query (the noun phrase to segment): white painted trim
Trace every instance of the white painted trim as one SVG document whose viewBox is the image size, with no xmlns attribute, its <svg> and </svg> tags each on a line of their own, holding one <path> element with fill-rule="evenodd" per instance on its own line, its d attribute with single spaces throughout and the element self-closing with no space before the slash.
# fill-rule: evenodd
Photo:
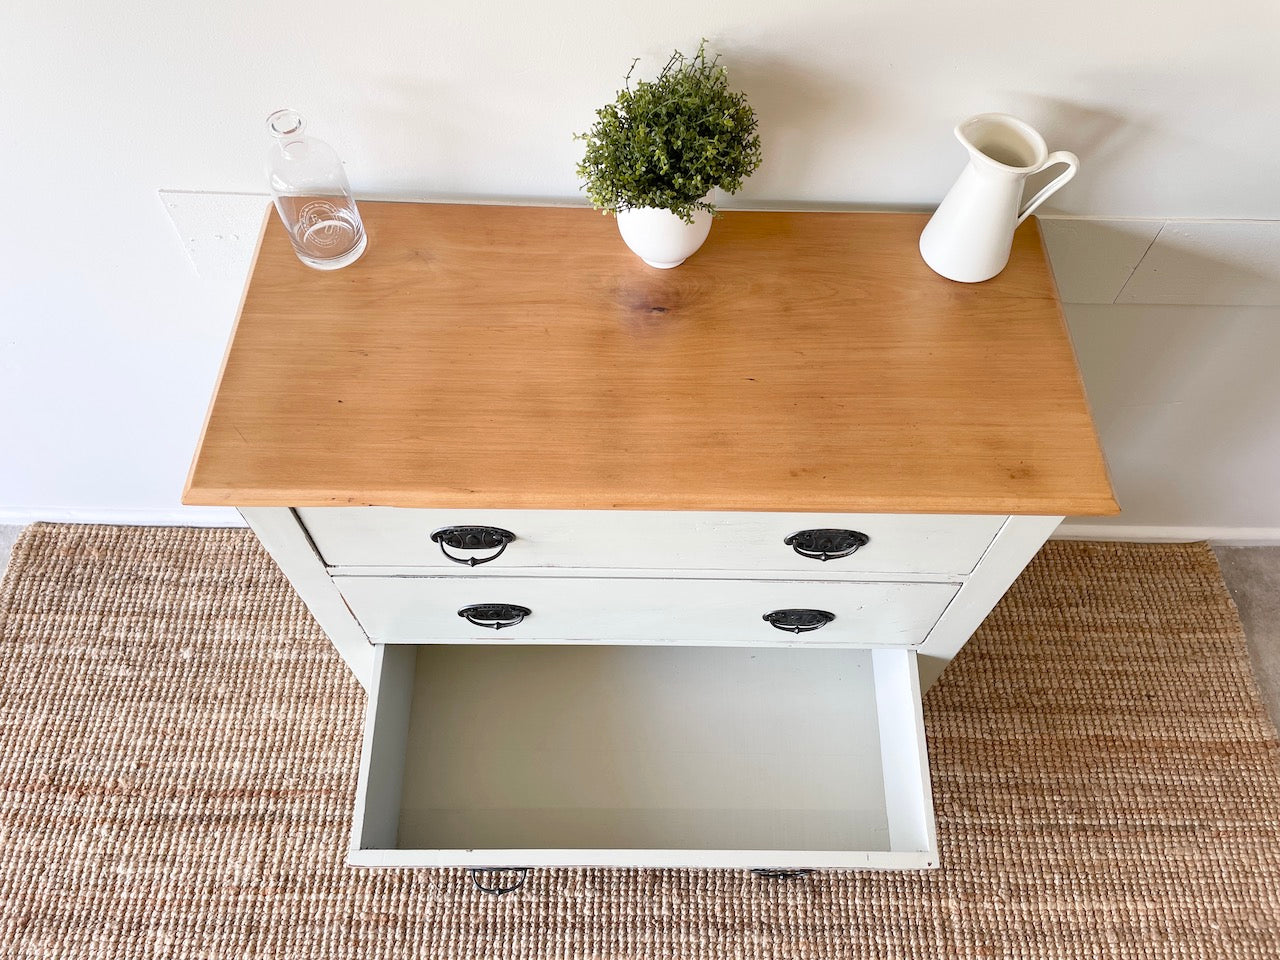
<svg viewBox="0 0 1280 960">
<path fill-rule="evenodd" d="M 376 647 L 372 645 L 344 601 L 294 512 L 289 507 L 241 508 L 245 520 L 289 581 L 361 685 L 368 691 L 373 680 Z"/>
<path fill-rule="evenodd" d="M 51 507 L 29 508 L 0 508 L 0 525 L 26 525 L 38 522 L 150 526 L 246 527 L 245 522 L 233 507 L 128 508 L 73 508 Z"/>
<path fill-rule="evenodd" d="M 656 869 L 783 869 L 794 868 L 820 870 L 917 870 L 934 868 L 938 863 L 938 855 L 931 851 L 791 851 L 771 850 L 554 848 L 424 850 L 402 849 L 351 849 L 346 859 L 350 866 L 382 868 L 461 867 L 476 869 L 529 869 L 571 867 L 590 867 Z"/>
<path fill-rule="evenodd" d="M 918 658 L 913 652 L 893 649 L 878 649 L 871 652 L 876 679 L 877 712 L 882 738 L 907 718 L 914 720 L 911 736 L 900 732 L 896 746 L 897 761 L 882 763 L 891 846 L 896 850 L 923 850 L 932 855 L 937 851 L 936 822 L 921 700 Z M 937 860 L 929 860 L 924 866 L 934 867 Z"/>
<path fill-rule="evenodd" d="M 66 508 L 62 507 L 10 508 L 0 507 L 0 525 L 22 526 L 38 522 L 154 526 L 246 527 L 243 517 L 232 507 L 129 508 Z M 1189 542 L 1207 540 L 1219 545 L 1280 545 L 1280 527 L 1252 527 L 1081 524 L 1068 521 L 1050 539 L 1106 540 L 1137 542 Z M 881 579 L 874 574 L 866 579 Z"/>
<path fill-rule="evenodd" d="M 1244 217 L 1234 218 L 1212 217 L 1181 217 L 1119 216 L 1100 214 L 1088 214 L 1080 215 L 1056 213 L 1036 214 L 1036 219 L 1047 220 L 1093 221 L 1153 221 L 1175 223 L 1256 223 L 1265 224 L 1275 222 L 1274 218 L 1260 218 Z"/>
<path fill-rule="evenodd" d="M 830 570 L 831 563 L 819 567 L 804 571 L 758 567 L 739 569 L 675 569 L 668 567 L 633 568 L 569 567 L 510 567 L 494 569 L 484 565 L 473 567 L 460 574 L 458 568 L 393 566 L 381 567 L 356 567 L 328 566 L 331 577 L 348 579 L 371 578 L 411 578 L 460 576 L 489 579 L 521 578 L 558 580 L 569 579 L 638 579 L 731 581 L 735 580 L 788 581 L 855 583 L 891 582 L 896 583 L 962 583 L 968 575 L 939 572 L 922 572 L 918 573 Z"/>
<path fill-rule="evenodd" d="M 921 688 L 926 691 L 967 641 L 1062 520 L 1059 516 L 1011 516 L 993 542 L 970 578 L 966 580 L 922 646 L 918 648 Z"/>
<path fill-rule="evenodd" d="M 1280 545 L 1280 527 L 1241 527 L 1078 524 L 1067 523 L 1059 527 L 1050 539 L 1069 540 L 1096 540 L 1142 542 L 1181 542 L 1208 541 L 1222 545 Z"/>
<path fill-rule="evenodd" d="M 402 792 L 402 781 L 412 700 L 417 648 L 374 646 L 369 671 L 368 693 L 349 853 L 350 861 L 356 864 L 365 848 L 386 849 L 395 848 Z"/>
<path fill-rule="evenodd" d="M 348 861 L 351 865 L 373 867 L 411 867 L 532 868 L 566 866 L 689 868 L 928 869 L 939 863 L 916 658 L 914 652 L 897 649 L 871 651 L 862 663 L 871 668 L 870 683 L 849 687 L 851 695 L 873 699 L 878 722 L 854 731 L 835 730 L 834 738 L 863 737 L 858 749 L 868 749 L 867 762 L 880 762 L 884 791 L 879 800 L 887 812 L 889 849 L 778 849 L 666 848 L 524 847 L 426 848 L 405 844 L 400 821 L 404 790 L 416 791 L 436 776 L 458 776 L 457 763 L 435 764 L 442 758 L 433 756 L 431 771 L 407 772 L 406 753 L 421 750 L 426 724 L 436 725 L 441 716 L 414 710 L 414 697 L 420 697 L 418 647 L 374 647 L 367 701 L 364 737 Z M 560 711 L 565 691 L 538 689 L 536 697 L 547 697 L 548 710 Z M 506 683 L 524 683 L 518 674 L 500 670 L 494 678 L 497 691 Z M 512 814 L 519 816 L 520 795 L 512 795 Z M 732 733 L 726 738 L 735 753 L 739 746 Z M 707 753 L 705 762 L 716 763 L 714 752 Z M 698 718 L 702 728 L 711 729 L 704 718 Z"/>
</svg>

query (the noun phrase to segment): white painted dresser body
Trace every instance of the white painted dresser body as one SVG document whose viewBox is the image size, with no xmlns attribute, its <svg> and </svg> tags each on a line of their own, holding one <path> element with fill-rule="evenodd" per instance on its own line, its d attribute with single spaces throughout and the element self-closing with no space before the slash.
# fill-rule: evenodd
<svg viewBox="0 0 1280 960">
<path fill-rule="evenodd" d="M 245 508 L 242 512 L 369 694 L 351 859 L 370 866 L 519 866 L 584 865 L 783 868 L 928 867 L 938 863 L 919 694 L 940 673 L 1060 521 L 1058 517 L 557 511 L 438 511 L 367 507 Z M 460 525 L 490 525 L 516 534 L 499 556 L 472 566 L 448 559 L 431 532 Z M 866 534 L 867 542 L 850 556 L 828 560 L 800 555 L 783 539 L 806 527 L 848 529 Z M 530 613 L 521 622 L 497 630 L 468 623 L 457 611 L 476 603 L 517 603 Z M 777 608 L 816 608 L 834 614 L 834 620 L 808 633 L 779 630 L 762 618 Z M 458 744 L 489 730 L 472 748 L 545 755 L 551 766 L 500 757 L 461 756 L 434 741 L 428 725 Z M 437 651 L 440 645 L 504 647 L 503 655 L 460 663 Z M 635 719 L 654 710 L 684 713 L 686 719 L 659 732 Z M 439 691 L 471 683 L 470 696 L 449 712 Z M 532 741 L 491 733 L 545 727 Z M 582 543 L 583 564 L 575 564 L 572 543 Z M 486 767 L 485 784 L 467 780 Z M 601 724 L 626 727 L 602 736 Z M 762 746 L 762 728 L 777 742 Z M 454 556 L 487 557 L 491 550 Z"/>
<path fill-rule="evenodd" d="M 270 216 L 184 495 L 186 503 L 238 506 L 369 695 L 349 859 L 365 866 L 527 867 L 565 865 L 795 869 L 935 867 L 938 862 L 921 697 L 1064 516 L 1117 510 L 1035 223 L 1019 228 L 1007 270 L 984 285 L 950 284 L 920 263 L 915 243 L 927 217 L 891 214 L 726 212 L 704 248 L 676 271 L 652 271 L 629 254 L 608 222 L 584 209 L 361 203 L 371 244 L 357 264 L 324 274 L 300 266 L 280 222 Z"/>
</svg>

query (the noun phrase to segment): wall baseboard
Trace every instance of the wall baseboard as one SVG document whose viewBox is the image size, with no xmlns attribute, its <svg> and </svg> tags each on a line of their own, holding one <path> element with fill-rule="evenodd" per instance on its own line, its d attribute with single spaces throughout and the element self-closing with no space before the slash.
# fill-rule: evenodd
<svg viewBox="0 0 1280 960">
<path fill-rule="evenodd" d="M 242 527 L 246 525 L 235 508 L 205 507 L 163 509 L 123 508 L 70 508 L 0 509 L 0 525 L 25 525 L 37 522 L 153 526 Z"/>
<path fill-rule="evenodd" d="M 1210 541 L 1219 545 L 1240 545 L 1259 546 L 1280 544 L 1280 528 L 1270 527 L 1165 526 L 1147 525 L 1073 524 L 1068 522 L 1061 525 L 1051 539 L 1106 540 L 1137 542 L 1177 542 Z"/>
<path fill-rule="evenodd" d="M 0 509 L 0 525 L 24 525 L 36 522 L 52 522 L 118 525 L 238 527 L 246 526 L 235 508 L 191 507 L 163 509 L 92 508 Z M 1105 540 L 1140 542 L 1186 542 L 1206 540 L 1223 545 L 1280 545 L 1280 527 L 1238 527 L 1078 524 L 1066 522 L 1053 534 L 1052 539 Z"/>
</svg>

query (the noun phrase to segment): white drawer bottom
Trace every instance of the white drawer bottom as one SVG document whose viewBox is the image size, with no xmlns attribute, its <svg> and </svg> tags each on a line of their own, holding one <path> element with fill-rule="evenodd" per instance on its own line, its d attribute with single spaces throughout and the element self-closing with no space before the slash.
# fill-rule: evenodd
<svg viewBox="0 0 1280 960">
<path fill-rule="evenodd" d="M 666 580 L 635 578 L 481 577 L 351 577 L 334 577 L 339 590 L 371 640 L 378 643 L 473 642 L 728 643 L 732 644 L 877 645 L 911 646 L 921 644 L 959 588 L 955 583 L 934 583 L 729 580 Z M 521 622 L 497 630 L 474 624 L 458 614 L 463 607 L 496 604 L 523 607 L 530 612 Z M 762 618 L 775 610 L 814 609 L 834 614 L 834 620 L 814 630 L 797 634 L 778 629 Z"/>
<path fill-rule="evenodd" d="M 545 866 L 578 865 L 669 867 L 923 868 L 938 864 L 915 654 L 905 650 L 809 650 L 685 647 L 381 646 L 369 700 L 350 861 L 367 866 Z"/>
</svg>

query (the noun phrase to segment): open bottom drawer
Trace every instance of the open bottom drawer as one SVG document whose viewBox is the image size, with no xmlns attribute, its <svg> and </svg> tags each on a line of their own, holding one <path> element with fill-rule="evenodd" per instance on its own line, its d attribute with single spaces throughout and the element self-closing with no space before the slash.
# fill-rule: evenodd
<svg viewBox="0 0 1280 960">
<path fill-rule="evenodd" d="M 513 645 L 477 646 L 382 646 L 369 699 L 350 862 L 370 866 L 610 866 L 764 868 L 924 868 L 938 865 L 915 653 L 906 650 Z"/>
</svg>

